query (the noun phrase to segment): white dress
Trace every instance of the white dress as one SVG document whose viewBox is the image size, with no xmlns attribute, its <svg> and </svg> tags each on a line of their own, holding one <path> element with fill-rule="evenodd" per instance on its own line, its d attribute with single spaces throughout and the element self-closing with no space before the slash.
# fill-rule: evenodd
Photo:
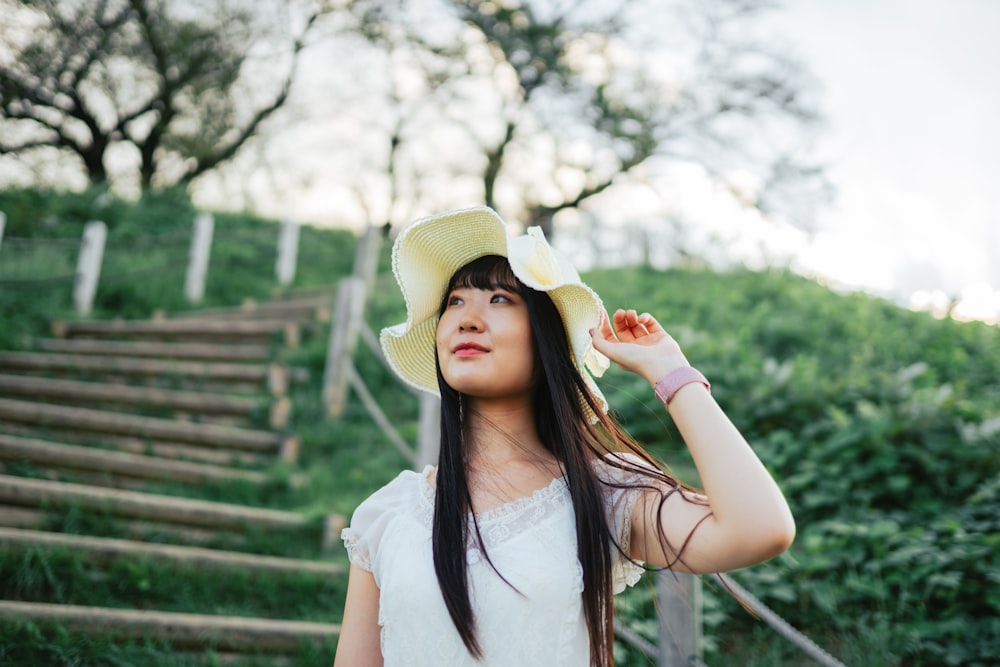
<svg viewBox="0 0 1000 667">
<path fill-rule="evenodd" d="M 447 611 L 434 571 L 431 538 L 434 492 L 429 479 L 430 465 L 421 472 L 406 471 L 360 504 L 342 535 L 352 563 L 372 573 L 380 591 L 379 619 L 382 651 L 385 667 L 455 666 L 486 667 L 580 667 L 590 664 L 589 641 L 582 605 L 582 569 L 578 561 L 573 510 L 568 487 L 561 477 L 533 494 L 477 515 L 485 546 L 496 568 L 517 590 L 503 582 L 476 547 L 467 551 L 470 592 L 477 633 L 485 658 L 478 662 L 468 653 Z M 627 553 L 631 512 L 640 491 L 606 487 L 605 506 L 617 541 Z M 615 557 L 614 593 L 636 583 L 644 569 L 625 558 L 612 546 Z M 596 464 L 601 479 L 627 480 L 631 475 L 603 463 Z"/>
</svg>

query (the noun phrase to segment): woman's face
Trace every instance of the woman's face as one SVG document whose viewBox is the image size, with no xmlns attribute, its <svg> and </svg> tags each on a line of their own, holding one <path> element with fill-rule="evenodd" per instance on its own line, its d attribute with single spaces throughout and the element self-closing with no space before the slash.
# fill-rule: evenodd
<svg viewBox="0 0 1000 667">
<path fill-rule="evenodd" d="M 471 397 L 487 399 L 506 399 L 520 397 L 529 401 L 534 384 L 535 357 L 527 308 L 523 298 L 515 291 L 498 286 L 487 289 L 471 287 L 457 287 L 449 293 L 437 327 L 436 340 L 438 357 L 443 378 L 454 389 Z"/>
</svg>

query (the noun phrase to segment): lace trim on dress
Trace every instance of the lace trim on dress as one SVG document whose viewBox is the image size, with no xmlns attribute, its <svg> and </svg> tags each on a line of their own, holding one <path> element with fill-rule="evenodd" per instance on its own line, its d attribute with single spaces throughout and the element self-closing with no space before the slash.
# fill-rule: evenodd
<svg viewBox="0 0 1000 667">
<path fill-rule="evenodd" d="M 522 511 L 527 507 L 547 498 L 565 486 L 565 477 L 556 477 L 547 486 L 537 489 L 530 494 L 513 500 L 493 508 L 475 514 L 477 521 L 481 523 L 495 520 Z M 434 494 L 434 489 L 429 480 L 429 473 L 433 466 L 427 465 L 421 475 L 422 485 L 421 483 L 422 496 L 432 508 L 435 499 Z"/>
<path fill-rule="evenodd" d="M 367 571 L 372 572 L 372 564 L 367 554 L 359 548 L 360 535 L 349 527 L 342 530 L 341 536 L 348 554 L 349 561 L 353 564 Z"/>
<path fill-rule="evenodd" d="M 634 561 L 629 555 L 631 544 L 631 516 L 636 504 L 641 496 L 641 492 L 635 489 L 620 489 L 613 495 L 617 496 L 612 505 L 612 512 L 616 514 L 614 505 L 618 503 L 622 504 L 621 517 L 621 525 L 619 529 L 619 546 L 621 550 L 615 564 L 613 593 L 617 595 L 629 587 L 635 586 L 639 581 L 646 570 L 641 563 Z M 627 483 L 635 483 L 638 479 L 638 474 L 629 474 L 626 480 Z"/>
<path fill-rule="evenodd" d="M 571 502 L 568 496 L 569 492 L 565 477 L 556 477 L 546 486 L 536 490 L 530 494 L 475 515 L 487 551 L 524 529 L 538 524 L 553 511 L 564 510 Z M 613 526 L 615 513 L 621 517 L 617 546 L 611 545 L 614 551 L 620 546 L 624 553 L 618 554 L 615 570 L 615 594 L 638 583 L 645 569 L 628 557 L 631 537 L 631 514 L 640 494 L 630 489 L 615 489 L 607 500 L 610 520 Z M 420 495 L 423 500 L 419 512 L 429 527 L 433 521 L 434 489 L 428 478 L 433 466 L 427 465 L 420 476 Z M 470 558 L 478 560 L 479 550 L 473 546 L 470 550 Z M 615 506 L 620 503 L 622 508 L 620 513 L 615 511 Z M 636 476 L 632 474 L 629 481 L 633 481 Z"/>
<path fill-rule="evenodd" d="M 572 506 L 565 477 L 556 477 L 546 486 L 536 490 L 530 494 L 475 515 L 483 540 L 483 545 L 488 551 L 524 530 L 539 524 L 554 511 L 563 511 Z M 620 517 L 621 524 L 618 528 L 618 546 L 612 545 L 614 552 L 620 546 L 623 552 L 616 554 L 613 576 L 615 595 L 638 583 L 646 568 L 628 558 L 631 536 L 631 514 L 641 493 L 630 489 L 609 489 L 610 496 L 606 499 L 610 520 L 614 526 L 614 515 Z M 434 489 L 428 477 L 433 466 L 427 465 L 419 477 L 421 503 L 418 512 L 428 527 L 433 523 Z M 470 565 L 481 558 L 481 553 L 475 545 L 469 548 Z M 636 475 L 630 475 L 626 481 L 635 481 Z M 621 511 L 615 511 L 620 503 Z M 582 587 L 582 569 L 580 579 Z"/>
<path fill-rule="evenodd" d="M 530 494 L 476 514 L 475 518 L 484 542 L 483 546 L 488 550 L 496 546 L 525 529 L 538 524 L 553 512 L 568 507 L 568 488 L 564 477 L 553 478 L 547 486 L 537 489 Z M 425 502 L 420 509 L 433 521 L 434 490 L 430 483 L 428 476 L 431 466 L 427 466 L 421 476 L 421 496 Z"/>
<path fill-rule="evenodd" d="M 641 579 L 646 570 L 631 559 L 625 558 L 622 562 L 622 566 L 624 570 L 624 585 L 614 591 L 615 595 L 625 590 L 626 586 L 630 588 L 635 586 Z"/>
</svg>

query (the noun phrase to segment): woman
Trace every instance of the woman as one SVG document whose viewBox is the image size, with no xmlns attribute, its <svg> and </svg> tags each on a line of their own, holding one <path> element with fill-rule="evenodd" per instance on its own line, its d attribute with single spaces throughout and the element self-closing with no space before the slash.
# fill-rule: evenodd
<svg viewBox="0 0 1000 667">
<path fill-rule="evenodd" d="M 614 595 L 637 581 L 644 565 L 692 573 L 714 573 L 748 566 L 782 553 L 794 538 L 794 522 L 783 496 L 757 457 L 711 396 L 707 380 L 690 365 L 677 344 L 650 314 L 619 309 L 609 318 L 599 298 L 536 229 L 509 240 L 503 221 L 489 208 L 475 208 L 418 220 L 401 233 L 393 247 L 393 269 L 407 305 L 407 322 L 382 331 L 382 346 L 393 369 L 409 385 L 442 396 L 441 447 L 438 466 L 402 473 L 359 506 L 343 536 L 352 562 L 336 666 L 411 665 L 611 666 Z M 645 378 L 669 411 L 693 457 L 706 495 L 696 494 L 665 472 L 607 415 L 607 404 L 595 381 L 610 361 Z"/>
</svg>

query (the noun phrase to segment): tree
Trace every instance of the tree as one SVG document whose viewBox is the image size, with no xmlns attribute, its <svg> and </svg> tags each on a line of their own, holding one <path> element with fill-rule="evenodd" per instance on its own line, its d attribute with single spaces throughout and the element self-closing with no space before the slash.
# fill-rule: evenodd
<svg viewBox="0 0 1000 667">
<path fill-rule="evenodd" d="M 110 181 L 109 155 L 119 147 L 127 147 L 133 176 L 141 189 L 188 182 L 233 157 L 268 117 L 286 103 L 307 33 L 327 7 L 295 5 L 281 0 L 266 13 L 258 6 L 212 0 L 169 1 L 165 0 L 0 0 L 0 11 L 13 20 L 3 22 L 2 43 L 10 47 L 0 53 L 0 155 L 62 160 L 68 154 L 76 157 L 90 183 L 102 186 Z M 254 51 L 262 47 L 274 51 L 263 61 Z M 273 24 L 288 24 L 282 35 Z M 274 22 L 276 9 L 284 20 Z"/>
<path fill-rule="evenodd" d="M 822 169 L 799 160 L 797 139 L 820 117 L 808 98 L 803 74 L 789 59 L 750 38 L 755 20 L 773 4 L 764 0 L 676 0 L 670 2 L 559 0 L 440 0 L 435 9 L 424 2 L 374 0 L 354 3 L 367 36 L 381 48 L 409 51 L 425 81 L 419 96 L 440 111 L 435 121 L 465 126 L 470 144 L 462 149 L 464 170 L 478 174 L 485 204 L 517 209 L 514 215 L 551 233 L 553 217 L 562 211 L 584 207 L 618 184 L 648 182 L 669 163 L 692 162 L 744 204 L 769 212 L 803 199 L 794 195 L 808 182 L 819 185 L 808 193 L 814 202 L 828 194 Z M 754 174 L 753 184 L 742 183 L 736 174 Z"/>
</svg>

